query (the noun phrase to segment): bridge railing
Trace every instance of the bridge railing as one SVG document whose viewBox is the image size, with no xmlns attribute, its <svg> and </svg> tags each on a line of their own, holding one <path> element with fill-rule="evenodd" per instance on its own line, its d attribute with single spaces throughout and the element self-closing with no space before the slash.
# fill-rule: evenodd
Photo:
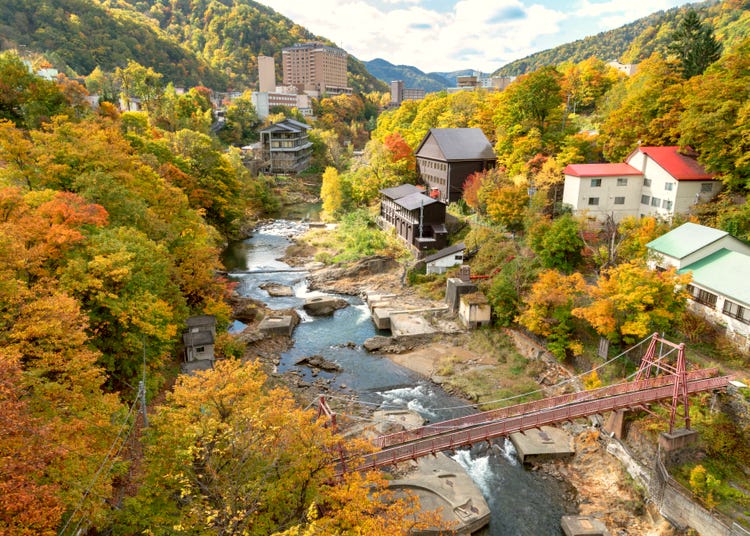
<svg viewBox="0 0 750 536">
<path fill-rule="evenodd" d="M 378 437 L 374 441 L 375 445 L 382 448 L 445 433 L 488 422 L 536 412 L 588 400 L 607 398 L 654 387 L 672 386 L 675 380 L 675 376 L 660 376 L 660 377 L 618 384 L 601 388 L 555 396 L 487 411 L 427 425 L 419 428 L 394 433 Z M 688 381 L 700 380 L 717 375 L 718 369 L 698 369 L 688 373 Z"/>
<path fill-rule="evenodd" d="M 664 381 L 658 377 L 637 382 L 642 389 L 632 392 L 626 392 L 600 399 L 579 401 L 558 407 L 546 408 L 533 413 L 514 416 L 500 420 L 483 421 L 472 426 L 412 441 L 405 444 L 391 446 L 365 456 L 359 470 L 370 469 L 394 464 L 426 455 L 467 446 L 530 429 L 600 413 L 641 405 L 673 396 L 673 381 L 661 386 Z M 732 377 L 723 376 L 689 380 L 687 384 L 688 393 L 707 391 L 725 387 Z"/>
</svg>

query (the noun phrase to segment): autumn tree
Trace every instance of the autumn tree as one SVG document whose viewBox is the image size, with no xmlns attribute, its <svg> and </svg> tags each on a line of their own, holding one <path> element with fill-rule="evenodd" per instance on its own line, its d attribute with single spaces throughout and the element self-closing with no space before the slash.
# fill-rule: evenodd
<svg viewBox="0 0 750 536">
<path fill-rule="evenodd" d="M 483 177 L 478 194 L 479 204 L 485 207 L 487 217 L 494 223 L 501 225 L 511 232 L 516 232 L 522 230 L 524 218 L 529 204 L 527 186 L 524 182 L 511 180 L 500 169 L 496 168 L 488 171 Z"/>
<path fill-rule="evenodd" d="M 684 78 L 688 79 L 703 73 L 709 65 L 720 58 L 722 47 L 714 36 L 713 29 L 709 24 L 701 22 L 697 13 L 693 8 L 689 8 L 685 13 L 672 34 L 668 46 L 668 51 L 677 58 Z"/>
<path fill-rule="evenodd" d="M 679 120 L 679 114 L 682 108 L 683 86 L 683 79 L 673 66 L 655 54 L 639 64 L 639 69 L 635 74 L 617 84 L 606 94 L 602 112 L 606 118 L 601 126 L 599 139 L 605 157 L 610 161 L 622 161 L 639 143 L 643 145 L 674 145 L 679 139 L 678 133 L 674 128 Z"/>
<path fill-rule="evenodd" d="M 585 293 L 585 281 L 580 273 L 574 273 L 568 276 L 561 274 L 555 270 L 545 270 L 539 274 L 538 278 L 533 284 L 529 292 L 524 298 L 524 307 L 517 319 L 518 323 L 525 327 L 530 331 L 547 339 L 550 352 L 562 361 L 567 357 L 568 352 L 576 355 L 582 353 L 582 347 L 581 343 L 572 339 L 575 319 L 571 312 L 575 306 L 580 304 L 581 300 Z"/>
<path fill-rule="evenodd" d="M 686 296 L 684 288 L 690 281 L 690 275 L 678 275 L 674 268 L 662 272 L 651 270 L 643 263 L 632 262 L 618 265 L 604 270 L 595 285 L 589 287 L 590 304 L 573 309 L 573 315 L 586 321 L 601 335 L 613 343 L 633 344 L 650 333 L 668 330 L 684 311 Z"/>
<path fill-rule="evenodd" d="M 146 453 L 145 479 L 137 496 L 127 500 L 118 530 L 125 532 L 149 531 L 153 535 L 181 533 L 214 532 L 229 534 L 265 535 L 280 532 L 291 535 L 307 534 L 308 529 L 330 534 L 366 533 L 375 534 L 407 534 L 412 525 L 413 508 L 404 508 L 403 501 L 384 500 L 383 481 L 371 475 L 363 478 L 355 473 L 339 481 L 333 480 L 333 472 L 342 440 L 333 434 L 323 419 L 315 420 L 313 410 L 299 410 L 290 393 L 280 388 L 269 388 L 258 364 L 221 359 L 213 370 L 179 378 L 167 401 L 152 419 Z M 350 455 L 360 447 L 347 443 Z"/>
<path fill-rule="evenodd" d="M 698 154 L 699 161 L 710 171 L 718 174 L 729 189 L 742 191 L 750 186 L 750 126 L 750 38 L 743 41 L 737 48 L 707 69 L 703 76 L 695 77 L 688 81 L 684 99 L 685 108 L 679 123 L 681 142 L 692 147 Z"/>
<path fill-rule="evenodd" d="M 338 171 L 332 167 L 327 167 L 322 177 L 321 195 L 323 211 L 330 217 L 334 217 L 341 209 L 343 205 L 343 194 L 342 190 L 343 186 Z"/>
<path fill-rule="evenodd" d="M 529 230 L 529 245 L 539 257 L 544 268 L 559 270 L 565 273 L 571 273 L 582 260 L 582 251 L 584 244 L 580 236 L 580 229 L 578 221 L 569 214 L 565 214 L 553 221 L 540 220 Z"/>
</svg>

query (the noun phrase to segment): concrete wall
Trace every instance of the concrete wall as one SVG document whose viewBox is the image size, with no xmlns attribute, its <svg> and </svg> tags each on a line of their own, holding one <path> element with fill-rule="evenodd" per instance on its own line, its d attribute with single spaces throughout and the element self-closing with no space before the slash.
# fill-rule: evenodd
<svg viewBox="0 0 750 536">
<path fill-rule="evenodd" d="M 704 536 L 750 536 L 750 532 L 730 520 L 721 518 L 706 509 L 700 504 L 693 500 L 691 493 L 671 478 L 661 462 L 658 458 L 653 468 L 647 468 L 640 464 L 620 442 L 612 440 L 607 447 L 607 451 L 621 461 L 630 475 L 647 490 L 649 498 L 658 508 L 662 516 L 675 526 L 681 529 L 692 528 Z"/>
</svg>

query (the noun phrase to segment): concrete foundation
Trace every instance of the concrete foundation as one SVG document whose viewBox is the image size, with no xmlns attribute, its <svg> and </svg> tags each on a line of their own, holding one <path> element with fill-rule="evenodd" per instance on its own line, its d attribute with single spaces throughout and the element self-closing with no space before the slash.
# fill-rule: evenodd
<svg viewBox="0 0 750 536">
<path fill-rule="evenodd" d="M 294 328 L 294 322 L 292 316 L 266 316 L 260 323 L 258 329 L 262 332 L 271 335 L 291 336 Z"/>
<path fill-rule="evenodd" d="M 387 307 L 378 307 L 372 309 L 371 313 L 371 317 L 376 328 L 380 330 L 391 330 L 391 325 L 390 315 L 394 309 Z"/>
<path fill-rule="evenodd" d="M 465 282 L 459 278 L 448 278 L 446 285 L 446 295 L 445 300 L 453 312 L 457 312 L 459 308 L 461 295 L 477 292 L 478 288 L 474 283 L 469 282 Z"/>
<path fill-rule="evenodd" d="M 661 433 L 658 440 L 659 444 L 664 451 L 669 452 L 680 449 L 693 444 L 697 441 L 698 433 L 694 430 L 682 429 L 678 429 L 671 433 Z"/>
<path fill-rule="evenodd" d="M 391 333 L 393 337 L 397 337 L 431 334 L 437 331 L 429 324 L 425 318 L 417 314 L 406 313 L 400 313 L 390 314 Z"/>
<path fill-rule="evenodd" d="M 568 457 L 576 454 L 571 436 L 563 430 L 552 426 L 544 426 L 539 429 L 533 429 L 511 434 L 510 439 L 513 444 L 522 463 L 530 463 L 536 460 L 544 459 Z"/>
<path fill-rule="evenodd" d="M 612 436 L 618 439 L 623 439 L 624 435 L 624 424 L 626 412 L 630 410 L 622 409 L 611 412 L 609 417 L 603 429 Z"/>
<path fill-rule="evenodd" d="M 490 520 L 490 510 L 480 490 L 468 475 L 461 465 L 441 452 L 434 456 L 426 456 L 416 461 L 416 470 L 401 479 L 389 481 L 389 488 L 395 490 L 401 489 L 410 491 L 419 497 L 420 508 L 425 511 L 440 509 L 440 513 L 443 519 L 451 524 L 451 534 L 467 535 L 477 531 L 488 524 Z M 445 530 L 435 527 L 409 532 L 415 536 L 421 536 L 447 534 Z"/>
<path fill-rule="evenodd" d="M 563 516 L 561 520 L 561 526 L 563 531 L 566 536 L 608 536 L 610 534 L 602 522 L 590 516 Z"/>
</svg>

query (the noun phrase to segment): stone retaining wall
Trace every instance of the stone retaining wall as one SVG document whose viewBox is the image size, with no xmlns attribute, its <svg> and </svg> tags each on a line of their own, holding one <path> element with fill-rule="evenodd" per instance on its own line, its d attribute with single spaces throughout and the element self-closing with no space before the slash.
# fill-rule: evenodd
<svg viewBox="0 0 750 536">
<path fill-rule="evenodd" d="M 700 504 L 694 501 L 691 493 L 673 479 L 668 473 L 661 460 L 657 458 L 654 468 L 648 468 L 639 463 L 623 444 L 616 440 L 611 440 L 607 446 L 607 451 L 621 461 L 632 478 L 647 490 L 648 500 L 657 506 L 662 516 L 680 529 L 691 528 L 697 531 L 704 536 L 750 536 L 750 532 L 730 520 L 709 511 Z"/>
</svg>

